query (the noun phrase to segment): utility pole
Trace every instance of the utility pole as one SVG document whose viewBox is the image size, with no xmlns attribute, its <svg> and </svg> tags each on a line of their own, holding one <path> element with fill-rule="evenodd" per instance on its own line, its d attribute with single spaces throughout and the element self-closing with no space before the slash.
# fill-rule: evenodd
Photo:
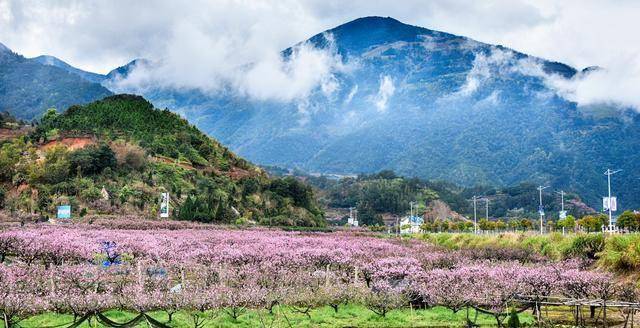
<svg viewBox="0 0 640 328">
<path fill-rule="evenodd" d="M 562 190 L 558 191 L 555 192 L 561 195 L 561 211 L 559 216 L 559 220 L 563 220 L 566 218 L 566 214 L 564 210 L 564 191 Z M 562 234 L 565 235 L 565 227 L 563 223 L 562 230 Z"/>
<path fill-rule="evenodd" d="M 613 231 L 612 211 L 611 192 L 611 175 L 615 174 L 621 171 L 622 170 L 616 170 L 614 171 L 610 169 L 606 169 L 608 170 L 603 173 L 608 176 L 607 177 L 608 181 L 608 204 L 609 226 L 609 231 Z"/>
<path fill-rule="evenodd" d="M 474 233 L 476 234 L 478 233 L 477 218 L 477 197 L 475 194 L 472 199 L 473 200 L 474 212 Z"/>
<path fill-rule="evenodd" d="M 354 220 L 353 217 L 353 207 L 349 207 L 349 214 L 348 223 L 349 225 L 353 225 Z"/>
<path fill-rule="evenodd" d="M 488 221 L 489 219 L 489 199 L 487 198 L 485 198 L 485 216 Z"/>
<path fill-rule="evenodd" d="M 543 234 L 544 232 L 543 224 L 544 210 L 542 202 L 542 190 L 543 190 L 549 187 L 548 186 L 542 187 L 544 186 L 540 186 L 537 188 L 539 191 L 539 204 L 540 224 L 540 234 Z"/>
<path fill-rule="evenodd" d="M 415 204 L 415 202 L 411 201 L 410 204 L 410 220 L 413 216 L 413 207 Z"/>
<path fill-rule="evenodd" d="M 560 191 L 555 193 L 557 193 L 561 195 L 561 211 L 564 211 L 564 194 L 565 194 L 563 190 Z"/>
<path fill-rule="evenodd" d="M 356 207 L 355 212 L 355 216 L 354 223 L 357 225 L 355 226 L 359 226 L 358 215 L 358 210 Z"/>
</svg>

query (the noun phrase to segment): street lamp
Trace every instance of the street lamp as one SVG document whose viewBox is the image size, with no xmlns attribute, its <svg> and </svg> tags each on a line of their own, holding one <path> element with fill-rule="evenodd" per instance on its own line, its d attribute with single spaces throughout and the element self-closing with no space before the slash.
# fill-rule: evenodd
<svg viewBox="0 0 640 328">
<path fill-rule="evenodd" d="M 615 174 L 623 170 L 614 170 L 608 169 L 603 173 L 608 176 L 607 177 L 608 183 L 608 198 L 607 198 L 609 221 L 609 231 L 613 231 L 614 226 L 613 225 L 612 216 L 612 212 L 611 191 L 611 175 Z"/>
<path fill-rule="evenodd" d="M 549 187 L 550 186 L 544 186 L 546 187 L 540 186 L 537 188 L 539 192 L 539 204 L 540 224 L 540 234 L 543 234 L 544 232 L 543 224 L 544 210 L 542 202 L 542 190 L 543 190 Z"/>
</svg>

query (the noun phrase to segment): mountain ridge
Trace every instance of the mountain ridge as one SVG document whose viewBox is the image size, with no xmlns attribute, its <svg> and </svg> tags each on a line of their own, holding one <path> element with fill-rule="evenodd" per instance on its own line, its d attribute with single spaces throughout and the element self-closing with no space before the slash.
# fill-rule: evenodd
<svg viewBox="0 0 640 328">
<path fill-rule="evenodd" d="M 112 94 L 113 93 L 98 83 L 92 82 L 76 74 L 69 72 L 73 67 L 65 63 L 69 67 L 65 68 L 42 64 L 41 59 L 30 59 L 16 53 L 6 47 L 0 53 L 0 111 L 5 111 L 22 119 L 31 120 L 39 118 L 48 108 L 55 108 L 63 110 L 74 104 L 83 104 Z"/>
<path fill-rule="evenodd" d="M 640 120 L 636 113 L 604 104 L 581 107 L 561 95 L 553 87 L 554 78 L 566 82 L 594 69 L 589 67 L 578 70 L 565 64 L 529 55 L 498 45 L 487 44 L 465 37 L 406 24 L 391 18 L 365 17 L 329 29 L 282 51 L 283 60 L 296 60 L 290 56 L 297 47 L 306 44 L 320 50 L 332 52 L 346 65 L 353 61 L 358 64 L 348 72 L 331 71 L 322 82 L 329 84 L 315 87 L 304 99 L 283 100 L 257 99 L 226 89 L 215 94 L 193 89 L 147 88 L 139 90 L 157 106 L 171 108 L 241 155 L 256 163 L 302 169 L 311 172 L 338 173 L 371 173 L 390 168 L 402 175 L 449 181 L 466 186 L 477 184 L 508 186 L 525 181 L 536 181 L 583 194 L 588 203 L 595 207 L 606 184 L 600 173 L 610 166 L 621 167 L 632 176 L 620 184 L 619 201 L 626 207 L 640 206 L 640 188 L 629 182 L 635 175 L 636 167 L 627 155 L 640 152 L 639 136 L 634 127 Z M 111 72 L 124 79 L 135 61 Z M 592 115 L 607 111 L 610 115 Z"/>
</svg>

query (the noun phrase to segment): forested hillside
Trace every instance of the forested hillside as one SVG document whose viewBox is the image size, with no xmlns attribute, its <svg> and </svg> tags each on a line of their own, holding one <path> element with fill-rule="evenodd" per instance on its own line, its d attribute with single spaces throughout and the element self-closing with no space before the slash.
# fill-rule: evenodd
<svg viewBox="0 0 640 328">
<path fill-rule="evenodd" d="M 34 132 L 27 136 L 6 140 L 0 149 L 0 175 L 4 188 L 4 208 L 12 212 L 35 213 L 45 216 L 54 212 L 55 205 L 71 204 L 75 217 L 91 214 L 136 214 L 157 218 L 160 192 L 169 192 L 171 196 L 172 216 L 177 219 L 224 223 L 238 223 L 255 222 L 264 224 L 317 226 L 323 224 L 322 213 L 316 205 L 310 188 L 294 179 L 270 179 L 263 171 L 237 156 L 169 110 L 158 110 L 140 96 L 116 95 L 82 106 L 72 106 L 63 115 L 51 110 L 46 113 Z"/>
<path fill-rule="evenodd" d="M 535 185 L 528 183 L 523 183 L 512 187 L 498 188 L 482 186 L 470 187 L 462 187 L 446 182 L 425 180 L 417 178 L 407 178 L 397 175 L 392 171 L 382 171 L 376 174 L 362 175 L 354 178 L 350 177 L 335 180 L 322 176 L 318 177 L 310 176 L 297 172 L 301 176 L 310 184 L 318 189 L 321 202 L 328 208 L 357 208 L 360 221 L 364 224 L 370 225 L 381 224 L 383 214 L 406 216 L 410 210 L 410 202 L 414 203 L 414 214 L 422 216 L 430 211 L 434 200 L 442 200 L 455 213 L 459 213 L 469 218 L 473 218 L 473 196 L 477 196 L 477 218 L 486 218 L 486 203 L 489 202 L 489 219 L 516 220 L 527 218 L 538 218 L 539 195 Z M 564 193 L 564 207 L 570 215 L 579 218 L 587 214 L 593 214 L 594 210 L 585 205 L 579 195 L 572 193 Z M 557 220 L 562 206 L 560 194 L 546 189 L 543 195 L 543 205 L 549 220 Z"/>
<path fill-rule="evenodd" d="M 554 85 L 572 83 L 598 70 L 577 68 L 465 37 L 406 24 L 389 17 L 363 17 L 328 30 L 283 51 L 283 62 L 294 65 L 303 45 L 324 52 L 336 60 L 335 68 L 303 99 L 296 98 L 288 101 L 254 98 L 227 88 L 204 94 L 199 89 L 141 89 L 152 102 L 177 110 L 203 130 L 249 160 L 264 165 L 275 165 L 313 172 L 344 174 L 374 173 L 389 168 L 403 175 L 447 181 L 466 186 L 481 184 L 505 187 L 528 181 L 580 193 L 591 206 L 597 206 L 607 189 L 606 178 L 602 173 L 609 167 L 623 169 L 625 174 L 614 177 L 615 191 L 622 209 L 640 207 L 640 172 L 631 155 L 640 152 L 639 116 L 635 111 L 606 103 L 581 106 L 564 97 Z M 124 92 L 132 84 L 123 83 Z"/>
<path fill-rule="evenodd" d="M 81 104 L 96 100 L 112 94 L 111 92 L 99 84 L 86 79 L 76 74 L 71 73 L 62 68 L 43 63 L 41 58 L 29 59 L 17 54 L 0 44 L 0 111 L 6 111 L 19 118 L 28 120 L 39 119 L 48 107 L 63 110 L 74 104 Z"/>
</svg>

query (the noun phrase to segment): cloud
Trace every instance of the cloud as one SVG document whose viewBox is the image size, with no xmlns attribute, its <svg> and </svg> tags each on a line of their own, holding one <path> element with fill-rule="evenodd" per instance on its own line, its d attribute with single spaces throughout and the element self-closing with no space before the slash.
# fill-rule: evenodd
<svg viewBox="0 0 640 328">
<path fill-rule="evenodd" d="M 617 107 L 630 108 L 640 111 L 640 99 L 638 90 L 640 85 L 640 67 L 637 62 L 636 66 L 616 66 L 603 69 L 599 69 L 576 75 L 573 79 L 567 80 L 557 78 L 552 78 L 548 79 L 548 83 L 555 88 L 562 97 L 575 102 L 580 106 L 596 105 L 600 104 L 613 105 Z"/>
<path fill-rule="evenodd" d="M 339 83 L 333 74 L 350 71 L 351 66 L 342 59 L 331 45 L 332 41 L 331 36 L 325 36 L 329 42 L 330 47 L 319 49 L 310 44 L 306 43 L 295 46 L 292 51 L 290 56 L 284 58 L 278 54 L 267 57 L 257 63 L 250 65 L 249 69 L 239 71 L 229 77 L 238 90 L 256 99 L 266 100 L 272 99 L 284 101 L 288 101 L 307 97 L 318 85 L 325 96 L 329 96 L 339 89 Z"/>
<path fill-rule="evenodd" d="M 387 103 L 389 99 L 395 92 L 395 88 L 391 77 L 385 75 L 380 77 L 380 82 L 379 89 L 377 95 L 373 98 L 373 102 L 376 108 L 380 112 L 385 112 L 387 108 Z"/>
<path fill-rule="evenodd" d="M 471 70 L 467 74 L 465 82 L 456 94 L 462 96 L 468 96 L 477 91 L 481 84 L 496 74 L 501 75 L 506 73 L 505 71 L 510 69 L 514 62 L 513 52 L 501 50 L 496 48 L 492 48 L 490 53 L 488 56 L 480 52 L 475 54 L 475 56 Z"/>
<path fill-rule="evenodd" d="M 256 0 L 249 1 L 223 0 L 216 1 L 194 0 L 186 4 L 168 0 L 147 1 L 78 1 L 0 0 L 0 42 L 25 56 L 54 55 L 82 69 L 104 73 L 135 58 L 150 58 L 162 63 L 163 68 L 150 76 L 139 76 L 140 80 L 160 81 L 164 84 L 212 90 L 224 88 L 231 83 L 238 83 L 246 93 L 256 97 L 287 99 L 303 96 L 310 85 L 318 85 L 325 94 L 331 94 L 340 88 L 324 68 L 332 66 L 332 54 L 321 54 L 308 49 L 302 49 L 296 63 L 282 62 L 278 56 L 279 51 L 322 31 L 359 17 L 373 15 L 394 17 L 406 23 L 466 36 L 488 43 L 499 44 L 533 55 L 566 63 L 579 69 L 589 66 L 601 66 L 607 70 L 585 76 L 569 85 L 558 85 L 564 95 L 581 103 L 608 101 L 637 106 L 640 94 L 632 92 L 640 74 L 637 61 L 640 56 L 640 2 L 633 0 L 604 1 L 594 0 L 492 0 L 484 1 L 462 0 L 406 0 L 402 1 L 338 0 Z M 247 72 L 240 81 L 229 81 L 229 76 L 250 63 L 254 63 L 252 74 Z M 291 91 L 286 90 L 298 81 L 307 87 Z M 328 65 L 318 69 L 304 67 L 318 62 Z M 323 75 L 318 80 L 313 74 Z"/>
</svg>

